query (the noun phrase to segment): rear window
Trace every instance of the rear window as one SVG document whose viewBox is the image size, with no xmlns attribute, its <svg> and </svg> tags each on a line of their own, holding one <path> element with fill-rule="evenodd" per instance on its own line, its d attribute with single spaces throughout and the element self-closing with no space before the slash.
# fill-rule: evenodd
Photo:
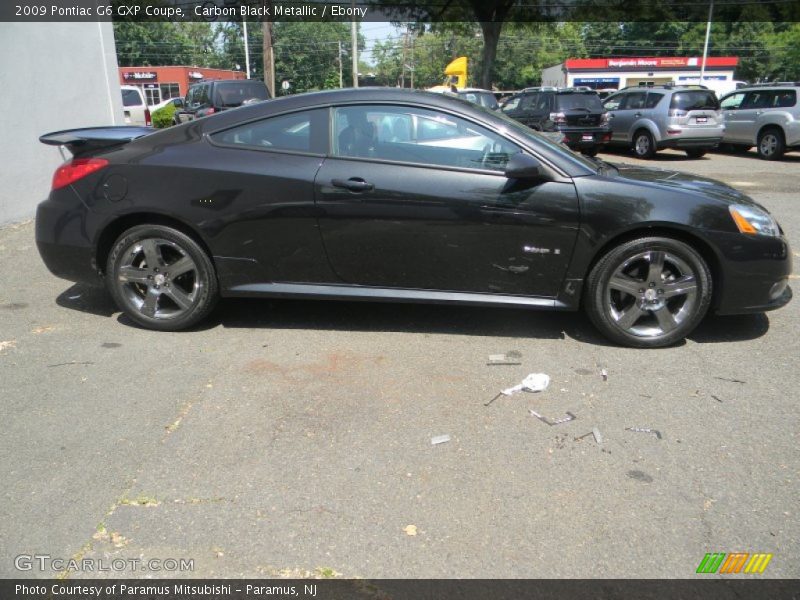
<svg viewBox="0 0 800 600">
<path fill-rule="evenodd" d="M 673 94 L 670 104 L 670 109 L 678 109 L 687 111 L 698 110 L 716 110 L 720 108 L 715 93 L 708 91 L 687 91 L 685 92 L 677 92 Z"/>
<path fill-rule="evenodd" d="M 596 93 L 571 93 L 569 94 L 559 94 L 556 96 L 559 110 L 585 109 L 589 111 L 603 111 L 602 103 L 599 97 Z"/>
<path fill-rule="evenodd" d="M 140 93 L 136 90 L 126 89 L 122 89 L 122 102 L 125 107 L 138 106 L 143 104 Z"/>
<path fill-rule="evenodd" d="M 237 107 L 247 100 L 256 100 L 260 101 L 270 99 L 265 84 L 258 82 L 238 82 L 236 83 L 227 83 L 222 85 L 218 85 L 215 92 L 215 105 L 225 107 Z"/>
<path fill-rule="evenodd" d="M 460 92 L 459 96 L 468 101 L 481 106 L 492 109 L 497 108 L 498 104 L 494 94 L 487 92 L 484 93 L 480 92 Z"/>
</svg>

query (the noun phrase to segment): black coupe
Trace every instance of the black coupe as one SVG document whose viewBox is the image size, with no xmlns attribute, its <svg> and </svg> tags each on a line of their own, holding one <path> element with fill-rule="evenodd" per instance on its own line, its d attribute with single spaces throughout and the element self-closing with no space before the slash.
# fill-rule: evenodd
<svg viewBox="0 0 800 600">
<path fill-rule="evenodd" d="M 658 347 L 684 339 L 710 309 L 722 314 L 761 312 L 781 307 L 790 300 L 791 253 L 782 231 L 771 215 L 747 196 L 719 182 L 692 175 L 647 168 L 615 166 L 578 155 L 502 115 L 447 95 L 372 88 L 295 95 L 233 110 L 162 131 L 131 127 L 80 129 L 43 135 L 42 143 L 67 146 L 74 157 L 56 170 L 49 199 L 39 205 L 36 222 L 37 247 L 51 272 L 68 280 L 104 281 L 120 308 L 136 323 L 158 330 L 186 329 L 208 315 L 220 296 L 266 296 L 507 306 L 568 310 L 586 309 L 594 324 L 610 339 L 631 346 Z"/>
</svg>

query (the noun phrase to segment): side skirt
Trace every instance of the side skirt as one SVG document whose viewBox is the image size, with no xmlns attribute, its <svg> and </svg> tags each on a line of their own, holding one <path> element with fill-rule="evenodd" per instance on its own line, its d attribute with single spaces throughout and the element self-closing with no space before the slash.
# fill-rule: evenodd
<svg viewBox="0 0 800 600">
<path fill-rule="evenodd" d="M 383 288 L 347 285 L 331 285 L 280 283 L 262 283 L 235 286 L 222 292 L 223 297 L 269 297 L 388 302 L 448 304 L 466 304 L 476 306 L 494 306 L 521 307 L 550 310 L 574 310 L 575 308 L 557 299 L 482 293 L 458 292 L 446 292 L 426 290 Z"/>
</svg>

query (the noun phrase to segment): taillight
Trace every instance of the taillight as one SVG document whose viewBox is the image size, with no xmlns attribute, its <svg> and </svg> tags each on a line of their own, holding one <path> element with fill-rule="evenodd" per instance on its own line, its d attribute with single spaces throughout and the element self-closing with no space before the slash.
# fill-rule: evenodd
<svg viewBox="0 0 800 600">
<path fill-rule="evenodd" d="M 209 107 L 205 112 L 205 115 L 210 115 L 215 113 L 216 111 L 217 110 L 213 107 Z"/>
<path fill-rule="evenodd" d="M 152 125 L 152 121 L 151 114 L 149 108 L 145 108 L 144 114 L 145 120 L 145 124 L 146 126 L 150 126 Z"/>
<path fill-rule="evenodd" d="M 108 165 L 109 161 L 105 159 L 97 158 L 78 158 L 59 166 L 53 177 L 52 186 L 53 190 L 59 189 L 75 182 L 103 168 Z"/>
<path fill-rule="evenodd" d="M 558 124 L 558 123 L 562 124 L 566 123 L 566 118 L 565 113 L 562 112 L 558 113 L 550 113 L 549 117 L 551 121 Z"/>
<path fill-rule="evenodd" d="M 600 124 L 603 125 L 608 124 L 610 120 L 609 115 L 609 113 L 605 112 L 601 115 L 601 120 Z"/>
</svg>

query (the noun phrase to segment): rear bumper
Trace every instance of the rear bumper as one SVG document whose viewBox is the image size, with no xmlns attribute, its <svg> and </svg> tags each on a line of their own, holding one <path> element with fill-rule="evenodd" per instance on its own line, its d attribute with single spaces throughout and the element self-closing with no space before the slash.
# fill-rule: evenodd
<svg viewBox="0 0 800 600">
<path fill-rule="evenodd" d="M 611 130 L 607 127 L 562 127 L 557 129 L 564 137 L 564 141 L 570 148 L 586 148 L 593 147 L 597 148 L 602 147 L 611 141 Z"/>
<path fill-rule="evenodd" d="M 665 138 L 657 143 L 658 149 L 667 148 L 676 148 L 680 149 L 687 148 L 715 148 L 722 140 L 722 136 L 714 136 L 712 137 L 677 137 L 673 139 Z"/>
<path fill-rule="evenodd" d="M 715 313 L 725 315 L 755 313 L 778 309 L 787 304 L 792 298 L 792 291 L 788 284 L 792 266 L 791 251 L 784 237 L 747 236 L 726 233 L 709 236 L 723 255 L 723 269 L 717 275 L 715 299 Z"/>
<path fill-rule="evenodd" d="M 49 199 L 39 204 L 36 215 L 35 226 L 35 233 L 37 248 L 47 268 L 58 277 L 71 281 L 97 284 L 101 282 L 95 259 L 95 250 L 89 235 L 91 214 L 69 188 L 52 193 Z"/>
</svg>

